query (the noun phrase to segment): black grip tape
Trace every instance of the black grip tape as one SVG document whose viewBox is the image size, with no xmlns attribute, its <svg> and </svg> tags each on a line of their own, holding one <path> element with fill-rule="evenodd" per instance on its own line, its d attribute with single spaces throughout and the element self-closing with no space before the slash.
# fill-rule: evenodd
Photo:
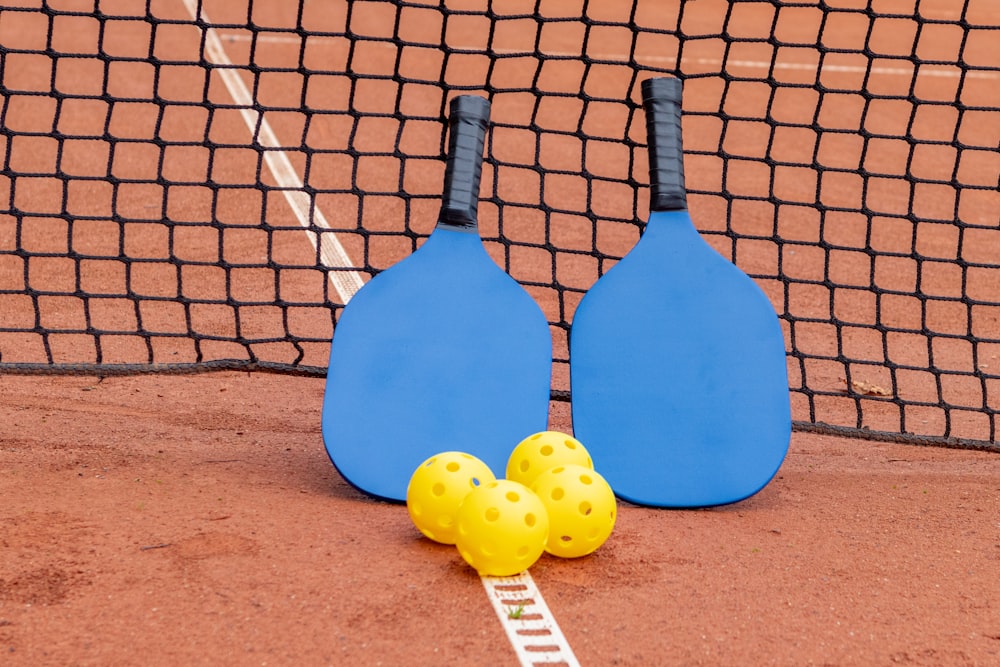
<svg viewBox="0 0 1000 667">
<path fill-rule="evenodd" d="M 452 99 L 450 106 L 448 151 L 439 224 L 470 230 L 478 229 L 478 204 L 485 136 L 489 122 L 491 105 L 487 99 L 474 95 L 462 95 Z"/>
<path fill-rule="evenodd" d="M 683 158 L 681 119 L 682 81 L 674 77 L 667 76 L 643 80 L 641 88 L 646 119 L 650 182 L 650 211 L 682 210 L 687 208 Z"/>
</svg>

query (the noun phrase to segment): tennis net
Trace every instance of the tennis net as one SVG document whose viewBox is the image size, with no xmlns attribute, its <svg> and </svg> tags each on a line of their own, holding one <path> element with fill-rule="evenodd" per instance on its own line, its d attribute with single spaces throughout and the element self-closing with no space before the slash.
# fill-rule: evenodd
<svg viewBox="0 0 1000 667">
<path fill-rule="evenodd" d="M 706 240 L 754 278 L 771 298 L 784 327 L 796 428 L 936 444 L 996 448 L 1000 398 L 1000 7 L 989 0 L 871 0 L 635 2 L 611 0 L 400 1 L 21 0 L 0 2 L 0 373 L 112 374 L 240 369 L 323 375 L 338 314 L 362 283 L 415 250 L 436 223 L 447 103 L 456 93 L 479 92 L 494 102 L 480 213 L 482 236 L 492 257 L 538 299 L 554 335 L 553 398 L 569 399 L 567 338 L 574 309 L 585 291 L 636 243 L 647 211 L 644 129 L 637 85 L 648 76 L 671 72 L 685 81 L 684 136 L 690 208 Z"/>
</svg>

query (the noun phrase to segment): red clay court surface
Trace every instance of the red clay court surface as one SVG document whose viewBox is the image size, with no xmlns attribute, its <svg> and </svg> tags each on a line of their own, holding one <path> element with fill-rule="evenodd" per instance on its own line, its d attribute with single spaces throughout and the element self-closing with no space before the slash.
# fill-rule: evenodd
<svg viewBox="0 0 1000 667">
<path fill-rule="evenodd" d="M 328 464 L 318 426 L 323 384 L 319 379 L 225 373 L 191 377 L 63 378 L 0 377 L 0 397 L 7 413 L 0 427 L 0 650 L 6 665 L 401 665 L 518 664 L 477 576 L 454 550 L 420 537 L 402 506 L 371 501 L 346 484 Z M 590 557 L 566 562 L 545 555 L 530 572 L 582 665 L 993 665 L 1000 654 L 1000 457 L 989 453 L 875 443 L 797 433 L 779 476 L 755 497 L 733 506 L 703 511 L 661 511 L 622 505 L 612 538 Z M 564 404 L 554 405 L 553 427 L 569 428 Z"/>
</svg>

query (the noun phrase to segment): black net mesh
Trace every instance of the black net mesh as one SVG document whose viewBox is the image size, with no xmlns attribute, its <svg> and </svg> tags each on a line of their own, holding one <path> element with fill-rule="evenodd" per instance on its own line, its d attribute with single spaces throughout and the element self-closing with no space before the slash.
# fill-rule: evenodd
<svg viewBox="0 0 1000 667">
<path fill-rule="evenodd" d="M 990 0 L 897 0 L 622 2 L 618 0 L 507 0 L 322 2 L 198 0 L 0 2 L 0 373 L 114 373 L 246 368 L 323 375 L 338 312 L 365 280 L 411 253 L 437 222 L 447 101 L 457 93 L 479 92 L 494 102 L 480 214 L 481 231 L 491 256 L 533 294 L 549 318 L 555 342 L 553 396 L 568 399 L 567 336 L 575 306 L 590 285 L 637 241 L 647 210 L 645 139 L 637 86 L 646 76 L 673 72 L 685 81 L 684 132 L 689 203 L 696 223 L 712 245 L 751 275 L 770 296 L 786 330 L 793 412 L 798 428 L 995 448 L 1000 392 L 1000 8 Z"/>
</svg>

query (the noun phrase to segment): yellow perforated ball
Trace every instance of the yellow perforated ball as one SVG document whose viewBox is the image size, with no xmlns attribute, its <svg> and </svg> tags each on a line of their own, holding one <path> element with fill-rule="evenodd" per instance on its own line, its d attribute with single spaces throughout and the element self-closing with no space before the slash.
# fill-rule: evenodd
<svg viewBox="0 0 1000 667">
<path fill-rule="evenodd" d="M 532 488 L 546 508 L 550 523 L 550 531 L 545 550 L 552 555 L 567 558 L 573 558 L 588 555 L 604 544 L 610 535 L 616 522 L 617 506 L 613 491 L 604 478 L 593 470 L 584 466 L 570 464 L 549 469 L 537 477 Z"/>
<path fill-rule="evenodd" d="M 549 521 L 545 506 L 531 490 L 518 482 L 502 479 L 487 483 L 475 489 L 467 495 L 458 510 L 456 545 L 463 559 L 481 575 L 492 576 L 511 576 L 527 570 L 536 562 L 544 551 L 549 531 Z"/>
<path fill-rule="evenodd" d="M 567 464 L 581 465 L 593 469 L 594 465 L 588 452 L 581 442 L 569 435 L 558 431 L 543 431 L 527 437 L 516 446 L 508 460 L 506 471 L 506 478 L 520 482 L 530 487 L 537 476 L 550 468 Z"/>
<path fill-rule="evenodd" d="M 455 522 L 457 510 L 467 494 L 481 485 L 495 480 L 495 476 L 486 463 L 471 455 L 463 452 L 450 451 L 437 454 L 424 461 L 414 472 L 407 487 L 406 500 L 408 512 L 413 523 L 426 537 L 444 544 L 455 544 Z"/>
</svg>

